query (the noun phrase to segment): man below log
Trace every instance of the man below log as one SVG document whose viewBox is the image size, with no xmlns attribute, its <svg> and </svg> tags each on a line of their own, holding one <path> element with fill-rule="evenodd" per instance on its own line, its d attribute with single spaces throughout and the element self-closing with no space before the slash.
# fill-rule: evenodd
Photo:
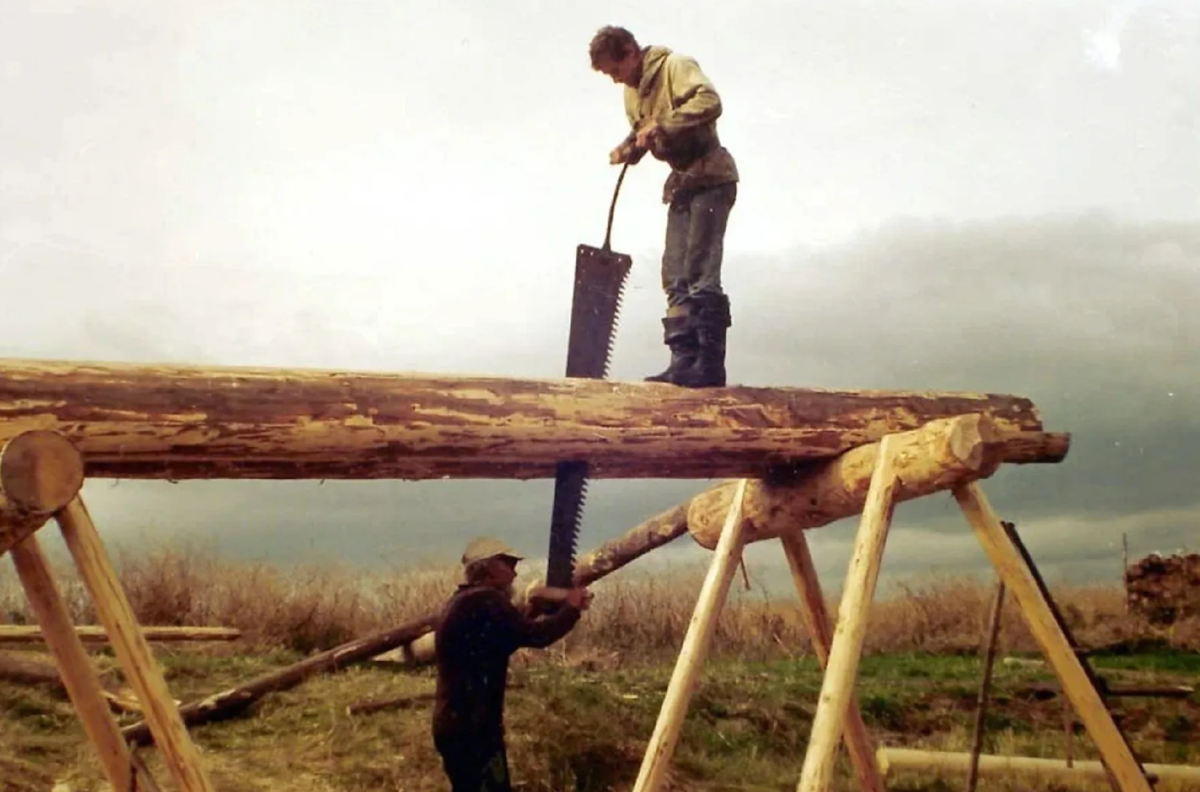
<svg viewBox="0 0 1200 792">
<path fill-rule="evenodd" d="M 663 187 L 663 203 L 668 205 L 665 247 L 662 260 L 662 285 L 668 301 L 662 336 L 672 355 L 668 369 L 645 380 L 689 387 L 718 387 L 726 384 L 725 359 L 727 329 L 731 324 L 729 302 L 720 282 L 727 221 L 736 200 L 739 176 L 733 156 L 719 141 L 715 122 L 722 112 L 721 98 L 695 59 L 659 45 L 640 46 L 631 32 L 622 27 L 606 26 L 597 32 L 589 45 L 592 68 L 624 86 L 624 110 L 633 131 L 610 154 L 610 164 L 637 164 L 647 152 L 672 168 Z"/>
<path fill-rule="evenodd" d="M 516 565 L 523 558 L 502 542 L 488 538 L 477 538 L 468 545 L 462 557 L 465 579 L 442 610 L 435 633 L 437 680 L 433 718 L 433 739 L 454 792 L 510 792 L 503 717 L 509 657 L 521 647 L 545 648 L 566 635 L 590 605 L 591 595 L 586 588 L 558 589 L 539 587 L 530 590 L 523 609 L 512 603 Z"/>
</svg>

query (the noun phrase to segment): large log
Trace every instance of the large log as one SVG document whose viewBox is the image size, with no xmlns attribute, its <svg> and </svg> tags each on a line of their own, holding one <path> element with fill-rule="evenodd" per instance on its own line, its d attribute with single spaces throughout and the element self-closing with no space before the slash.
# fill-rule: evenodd
<svg viewBox="0 0 1200 792">
<path fill-rule="evenodd" d="M 664 384 L 577 379 L 533 380 L 298 369 L 215 368 L 0 359 L 0 442 L 28 428 L 55 429 L 78 445 L 89 477 L 183 479 L 190 478 L 399 478 L 550 478 L 559 459 L 588 459 L 594 478 L 657 478 L 762 477 L 780 466 L 826 458 L 941 417 L 986 412 L 1003 430 L 1041 432 L 1041 418 L 1031 401 L 1019 396 L 977 393 L 734 387 L 692 390 Z"/>
<path fill-rule="evenodd" d="M 1055 462 L 1064 459 L 1070 443 L 1068 434 L 1005 433 L 986 414 L 934 420 L 918 429 L 896 435 L 897 469 L 900 480 L 895 497 L 898 503 L 953 488 L 956 484 L 990 477 L 1002 463 Z M 836 459 L 812 465 L 790 482 L 778 484 L 760 480 L 752 482 L 746 494 L 747 543 L 773 538 L 787 533 L 819 527 L 857 514 L 862 510 L 877 458 L 879 442 L 855 448 Z M 715 548 L 736 482 L 726 481 L 693 498 L 689 506 L 688 529 L 695 541 L 707 549 Z"/>
</svg>

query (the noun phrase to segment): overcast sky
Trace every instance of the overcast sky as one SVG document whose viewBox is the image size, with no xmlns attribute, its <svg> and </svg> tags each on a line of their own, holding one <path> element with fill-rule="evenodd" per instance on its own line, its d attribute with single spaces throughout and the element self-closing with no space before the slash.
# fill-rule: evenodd
<svg viewBox="0 0 1200 792">
<path fill-rule="evenodd" d="M 1200 544 L 1200 5 L 1193 2 L 745 2 L 527 2 L 515 7 L 462 2 L 114 2 L 8 2 L 0 6 L 0 356 L 490 374 L 517 377 L 560 376 L 564 364 L 575 245 L 600 243 L 616 173 L 606 154 L 626 132 L 619 88 L 588 67 L 587 42 L 601 24 L 626 24 L 639 38 L 696 56 L 724 99 L 719 131 L 743 175 L 726 242 L 725 283 L 733 309 L 728 366 L 732 382 L 762 385 L 990 390 L 1034 398 L 1050 430 L 1074 433 L 1066 463 L 1001 471 L 986 487 L 1000 513 L 1017 522 L 1049 578 L 1115 579 L 1124 531 L 1134 554 Z M 551 482 L 90 482 L 84 492 L 106 538 L 119 543 L 143 534 L 194 539 L 235 556 L 398 564 L 455 558 L 471 535 L 493 532 L 534 555 L 545 552 Z M 625 178 L 612 243 L 635 260 L 610 376 L 636 380 L 664 365 L 658 268 L 665 218 L 659 195 L 667 167 L 648 158 Z M 884 565 L 888 575 L 979 569 L 982 558 L 948 495 L 901 507 Z M 581 548 L 590 548 L 708 485 L 707 481 L 594 483 Z M 844 572 L 854 520 L 809 535 L 830 587 Z M 749 550 L 750 574 L 777 581 L 782 562 L 773 542 Z"/>
</svg>

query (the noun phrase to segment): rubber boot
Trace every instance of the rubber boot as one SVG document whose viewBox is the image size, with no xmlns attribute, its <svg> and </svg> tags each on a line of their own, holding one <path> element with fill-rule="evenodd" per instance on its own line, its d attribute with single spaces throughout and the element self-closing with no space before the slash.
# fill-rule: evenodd
<svg viewBox="0 0 1200 792">
<path fill-rule="evenodd" d="M 690 315 L 665 316 L 662 320 L 664 334 L 663 338 L 671 353 L 670 363 L 666 369 L 658 374 L 643 378 L 648 382 L 662 382 L 678 384 L 677 379 L 693 367 L 698 351 L 698 338 L 696 330 L 692 325 Z"/>
<path fill-rule="evenodd" d="M 678 385 L 692 388 L 723 387 L 727 384 L 725 365 L 727 328 L 732 325 L 728 299 L 724 294 L 706 294 L 693 297 L 693 318 L 696 331 L 698 350 L 690 366 L 672 380 Z"/>
</svg>

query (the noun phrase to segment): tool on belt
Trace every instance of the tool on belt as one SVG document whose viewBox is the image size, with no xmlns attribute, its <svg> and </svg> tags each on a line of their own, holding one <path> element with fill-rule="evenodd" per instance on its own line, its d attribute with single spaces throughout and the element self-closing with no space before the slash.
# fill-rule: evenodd
<svg viewBox="0 0 1200 792">
<path fill-rule="evenodd" d="M 582 243 L 577 247 L 573 298 L 566 369 L 566 377 L 603 379 L 607 374 L 623 290 L 632 262 L 631 256 L 611 251 L 611 232 L 617 197 L 629 163 L 625 162 L 621 170 L 612 197 L 603 246 L 598 248 Z M 573 582 L 576 541 L 582 520 L 589 466 L 586 460 L 568 460 L 557 463 L 553 501 L 546 581 L 548 587 L 569 588 Z"/>
</svg>

